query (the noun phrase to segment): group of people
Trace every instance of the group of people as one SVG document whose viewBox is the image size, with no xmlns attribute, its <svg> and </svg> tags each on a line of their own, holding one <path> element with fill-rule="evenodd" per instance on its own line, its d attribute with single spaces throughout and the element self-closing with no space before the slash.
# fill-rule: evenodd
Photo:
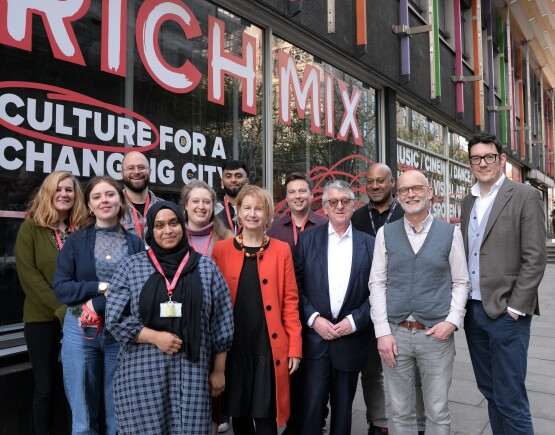
<svg viewBox="0 0 555 435">
<path fill-rule="evenodd" d="M 274 434 L 286 423 L 288 435 L 320 435 L 329 411 L 331 435 L 350 434 L 352 405 L 360 372 L 369 434 L 450 434 L 448 398 L 455 352 L 454 333 L 463 323 L 479 390 L 486 396 L 493 434 L 533 433 L 525 382 L 527 353 L 532 315 L 539 314 L 537 291 L 546 264 L 545 215 L 540 195 L 531 187 L 508 180 L 503 173 L 506 156 L 497 137 L 481 132 L 468 141 L 469 166 L 477 182 L 463 202 L 460 228 L 430 215 L 433 190 L 423 172 L 405 171 L 396 181 L 389 166 L 377 162 L 368 169 L 365 188 L 370 202 L 355 211 L 355 195 L 348 182 L 332 180 L 323 187 L 322 206 L 325 217 L 311 210 L 313 185 L 305 174 L 294 172 L 284 181 L 288 213 L 275 220 L 271 193 L 249 183 L 245 164 L 232 160 L 222 170 L 223 203 L 217 203 L 215 190 L 202 181 L 192 180 L 182 189 L 180 205 L 157 198 L 148 188 L 150 170 L 147 158 L 135 151 L 126 155 L 122 164 L 123 189 L 109 176 L 91 178 L 82 192 L 78 181 L 68 172 L 50 173 L 37 193 L 16 239 L 16 266 L 26 296 L 24 308 L 25 334 L 35 381 L 33 411 L 36 433 L 50 433 L 52 394 L 60 346 L 65 390 L 72 412 L 72 433 L 214 434 L 230 417 L 235 435 Z M 384 377 L 391 409 L 387 418 Z"/>
</svg>

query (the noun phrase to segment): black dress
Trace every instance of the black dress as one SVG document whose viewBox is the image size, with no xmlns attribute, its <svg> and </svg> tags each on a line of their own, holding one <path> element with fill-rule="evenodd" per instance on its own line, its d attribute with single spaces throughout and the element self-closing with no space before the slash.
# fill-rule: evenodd
<svg viewBox="0 0 555 435">
<path fill-rule="evenodd" d="M 234 307 L 234 314 L 235 330 L 232 347 L 227 356 L 225 373 L 226 379 L 226 386 L 224 396 L 224 413 L 233 417 L 238 417 L 250 415 L 255 418 L 276 418 L 275 389 L 275 381 L 272 354 L 264 311 L 256 255 L 251 257 L 246 257 L 240 275 Z M 260 248 L 245 248 L 249 254 L 255 254 Z M 234 244 L 236 249 L 242 249 L 236 240 Z"/>
</svg>

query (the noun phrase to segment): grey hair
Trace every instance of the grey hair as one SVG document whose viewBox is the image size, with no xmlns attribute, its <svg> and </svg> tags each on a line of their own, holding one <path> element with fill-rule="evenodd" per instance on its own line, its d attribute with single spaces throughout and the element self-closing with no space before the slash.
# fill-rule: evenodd
<svg viewBox="0 0 555 435">
<path fill-rule="evenodd" d="M 336 189 L 342 191 L 348 191 L 350 199 L 352 200 L 356 199 L 354 193 L 350 185 L 346 182 L 342 180 L 332 180 L 325 184 L 322 196 L 322 202 L 325 203 L 328 199 L 328 189 Z"/>
</svg>

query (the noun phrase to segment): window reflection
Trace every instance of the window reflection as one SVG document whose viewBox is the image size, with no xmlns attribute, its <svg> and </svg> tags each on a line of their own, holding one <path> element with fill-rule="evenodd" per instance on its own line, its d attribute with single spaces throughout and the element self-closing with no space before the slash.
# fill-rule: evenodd
<svg viewBox="0 0 555 435">
<path fill-rule="evenodd" d="M 276 201 L 276 213 L 286 211 L 284 184 L 285 176 L 293 171 L 308 173 L 315 184 L 313 209 L 321 208 L 321 195 L 325 182 L 331 179 L 342 179 L 349 182 L 357 194 L 364 194 L 365 188 L 362 178 L 369 164 L 377 160 L 376 101 L 376 91 L 340 70 L 282 39 L 273 37 L 273 130 L 274 194 Z M 295 78 L 284 79 L 284 70 L 280 71 L 280 52 L 284 63 L 284 54 L 293 59 L 299 87 L 295 91 Z M 345 99 L 351 102 L 357 98 L 356 115 L 357 132 L 353 128 L 345 129 L 345 117 L 349 110 L 345 106 Z M 280 93 L 287 91 L 281 88 L 285 82 L 290 84 L 285 105 L 290 105 L 288 125 L 279 117 L 287 116 L 280 112 Z M 319 75 L 318 90 L 312 89 L 309 80 L 313 79 Z M 316 94 L 320 96 L 319 101 L 313 101 Z M 318 118 L 320 132 L 316 132 L 317 128 Z M 358 134 L 360 139 L 353 137 Z"/>
</svg>

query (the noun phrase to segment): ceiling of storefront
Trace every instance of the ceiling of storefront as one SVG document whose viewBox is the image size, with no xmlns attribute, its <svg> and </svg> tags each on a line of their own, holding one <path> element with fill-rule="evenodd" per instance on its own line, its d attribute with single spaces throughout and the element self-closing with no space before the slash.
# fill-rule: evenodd
<svg viewBox="0 0 555 435">
<path fill-rule="evenodd" d="M 555 88 L 555 0 L 501 0 L 494 3 L 499 8 L 503 8 L 500 12 L 505 16 L 505 8 L 509 10 L 510 14 L 511 31 L 516 41 L 523 45 L 523 52 L 526 53 L 526 44 L 529 44 L 530 56 L 530 64 L 539 79 L 543 73 L 544 90 L 549 90 Z"/>
</svg>

